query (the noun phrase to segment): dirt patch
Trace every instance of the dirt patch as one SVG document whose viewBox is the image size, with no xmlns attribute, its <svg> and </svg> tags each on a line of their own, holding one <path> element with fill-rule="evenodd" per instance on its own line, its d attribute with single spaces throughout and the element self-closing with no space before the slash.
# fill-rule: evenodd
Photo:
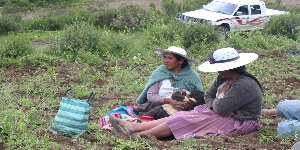
<svg viewBox="0 0 300 150">
<path fill-rule="evenodd" d="M 157 7 L 155 8 L 161 9 L 162 7 L 162 0 L 118 0 L 114 2 L 109 2 L 108 5 L 114 7 L 118 7 L 122 4 L 136 4 L 142 7 L 143 8 L 149 8 L 149 6 L 151 3 L 155 5 Z M 181 2 L 183 0 L 174 0 L 177 2 Z"/>
<path fill-rule="evenodd" d="M 211 148 L 222 147 L 226 147 L 226 149 L 237 149 L 235 150 L 244 149 L 250 150 L 261 149 L 272 149 L 276 150 L 285 149 L 289 149 L 295 141 L 295 139 L 289 139 L 289 144 L 279 144 L 283 139 L 278 137 L 269 139 L 267 134 L 263 139 L 260 132 L 255 132 L 240 136 L 228 135 L 230 136 L 219 136 L 204 138 L 195 141 L 195 145 L 191 146 L 194 150 L 204 145 Z M 71 76 L 77 74 L 84 68 L 95 68 L 90 70 L 87 74 L 95 74 L 94 70 L 104 71 L 110 64 L 104 64 L 100 66 L 88 65 L 80 63 L 69 62 L 62 64 L 58 64 L 54 70 L 62 82 L 61 84 L 73 83 L 79 84 L 82 82 Z M 282 77 L 279 82 L 274 83 L 272 80 L 261 83 L 265 90 L 274 90 L 272 92 L 280 96 L 276 97 L 275 103 L 284 98 L 296 99 L 295 95 L 289 91 L 283 90 L 282 85 L 290 86 L 294 88 L 300 88 L 300 80 L 294 77 Z M 49 72 L 50 67 L 45 66 L 43 67 L 36 67 L 29 65 L 25 65 L 27 66 L 21 69 L 20 68 L 10 67 L 6 69 L 5 78 L 1 80 L 7 82 L 12 82 L 22 78 L 26 78 L 28 76 L 35 76 L 42 73 Z M 37 135 L 43 137 L 46 133 L 50 135 L 51 140 L 62 145 L 61 149 L 67 148 L 80 149 L 84 149 L 84 145 L 81 144 L 74 139 L 61 135 L 55 135 L 48 132 L 46 128 L 44 131 L 40 131 Z M 142 136 L 149 141 L 150 145 L 159 149 L 172 149 L 174 146 L 182 144 L 182 140 L 172 140 L 172 137 L 161 139 L 156 139 L 155 137 L 147 136 Z M 95 98 L 93 106 L 95 108 L 100 108 L 113 102 L 118 99 L 124 99 L 122 95 L 111 92 L 109 92 L 96 97 Z M 80 138 L 85 141 L 93 143 L 101 143 L 101 146 L 107 149 L 112 149 L 117 145 L 114 145 L 110 142 L 104 142 L 104 143 L 95 137 L 95 134 L 86 133 L 80 136 Z M 277 117 L 268 117 L 273 121 L 270 123 L 262 122 L 262 132 L 267 133 L 267 131 L 276 131 L 277 124 L 284 119 Z M 100 117 L 95 110 L 90 113 L 90 122 L 97 123 Z M 51 117 L 53 118 L 58 108 L 53 108 L 42 110 L 48 113 L 47 118 Z M 111 75 L 107 72 L 105 77 L 95 83 L 101 86 L 105 84 Z M 134 105 L 135 101 L 130 98 L 123 103 L 118 105 Z M 276 51 L 272 53 L 274 57 L 282 57 L 282 60 L 286 60 L 282 53 Z M 65 91 L 57 89 L 55 95 L 58 99 Z M 113 136 L 110 132 L 99 128 L 101 134 L 108 134 L 108 136 Z M 269 89 L 264 87 L 274 84 L 278 84 L 278 88 Z M 111 105 L 111 109 L 112 109 L 118 106 L 116 105 Z M 124 135 L 123 139 L 131 139 Z M 27 93 L 19 93 L 21 96 Z M 0 144 L 0 149 L 4 146 Z M 147 149 L 141 147 L 137 149 Z M 137 94 L 132 96 L 138 97 Z"/>
<path fill-rule="evenodd" d="M 0 145 L 0 149 L 2 150 L 5 150 L 4 142 L 3 144 L 1 141 Z"/>
<path fill-rule="evenodd" d="M 278 2 L 284 5 L 300 5 L 300 1 L 298 0 L 267 0 L 264 2 Z"/>
</svg>

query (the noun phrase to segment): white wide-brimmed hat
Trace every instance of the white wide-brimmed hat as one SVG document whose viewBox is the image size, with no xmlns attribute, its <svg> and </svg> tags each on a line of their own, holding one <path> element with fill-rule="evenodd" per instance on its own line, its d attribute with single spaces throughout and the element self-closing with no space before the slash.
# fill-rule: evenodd
<svg viewBox="0 0 300 150">
<path fill-rule="evenodd" d="M 258 55 L 254 53 L 238 53 L 234 48 L 228 47 L 226 48 L 224 48 L 216 50 L 213 54 L 209 61 L 202 63 L 198 68 L 199 71 L 206 72 L 215 72 L 228 70 L 242 66 L 247 64 L 253 61 L 258 58 Z"/>
<path fill-rule="evenodd" d="M 163 49 L 157 48 L 159 49 L 154 49 L 154 53 L 159 56 L 161 57 L 165 57 L 163 55 L 168 52 L 176 54 L 181 56 L 188 60 L 189 64 L 192 65 L 194 65 L 198 63 L 193 59 L 187 56 L 187 52 L 182 48 L 175 46 L 171 46 L 167 49 Z"/>
</svg>

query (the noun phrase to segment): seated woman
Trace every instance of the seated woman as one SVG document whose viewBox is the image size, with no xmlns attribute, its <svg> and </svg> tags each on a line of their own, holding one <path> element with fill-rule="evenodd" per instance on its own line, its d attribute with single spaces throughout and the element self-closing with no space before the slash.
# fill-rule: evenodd
<svg viewBox="0 0 300 150">
<path fill-rule="evenodd" d="M 167 49 L 155 49 L 154 52 L 157 56 L 163 57 L 164 65 L 160 65 L 151 75 L 145 87 L 140 95 L 136 101 L 139 105 L 140 109 L 142 106 L 144 110 L 150 110 L 156 106 L 160 106 L 164 104 L 170 104 L 173 108 L 179 109 L 183 107 L 185 103 L 180 101 L 172 100 L 171 96 L 175 89 L 180 89 L 185 90 L 188 92 L 192 92 L 198 90 L 203 91 L 202 83 L 200 78 L 198 74 L 190 67 L 197 63 L 191 58 L 187 56 L 187 52 L 183 49 L 175 46 L 172 46 Z M 112 110 L 104 117 L 100 118 L 98 122 L 99 126 L 104 127 L 110 129 L 110 123 L 108 119 L 108 115 L 115 114 L 121 118 L 125 119 L 131 117 L 136 118 L 140 115 L 133 110 L 137 110 L 136 107 L 119 106 L 116 110 Z M 121 110 L 117 109 L 121 107 Z"/>
<path fill-rule="evenodd" d="M 194 90 L 199 90 L 203 91 L 202 83 L 200 78 L 198 74 L 193 70 L 190 67 L 196 63 L 192 58 L 188 57 L 186 51 L 180 47 L 172 46 L 167 49 L 155 49 L 154 52 L 156 55 L 163 57 L 164 65 L 159 66 L 151 75 L 145 87 L 140 95 L 136 101 L 139 104 L 145 107 L 150 106 L 147 104 L 152 103 L 151 107 L 153 107 L 164 104 L 169 104 L 175 107 L 184 105 L 184 103 L 177 101 L 172 99 L 171 96 L 175 88 L 187 90 L 189 92 L 196 91 Z"/>
<path fill-rule="evenodd" d="M 233 134 L 240 135 L 259 130 L 261 127 L 259 119 L 258 119 L 261 115 L 263 99 L 261 86 L 258 80 L 252 75 L 246 71 L 245 65 L 257 59 L 258 55 L 254 53 L 239 53 L 233 48 L 223 48 L 215 51 L 212 58 L 198 67 L 199 70 L 205 72 L 218 72 L 219 74 L 213 83 L 205 93 L 204 98 L 206 104 L 194 107 L 194 110 L 186 111 L 180 111 L 168 117 L 157 120 L 141 123 L 133 123 L 122 120 L 110 115 L 109 119 L 112 124 L 115 136 L 123 133 L 135 136 L 147 134 L 160 138 L 169 136 L 173 134 L 176 139 L 184 138 L 187 135 L 193 135 L 194 138 L 199 138 L 203 136 Z"/>
</svg>

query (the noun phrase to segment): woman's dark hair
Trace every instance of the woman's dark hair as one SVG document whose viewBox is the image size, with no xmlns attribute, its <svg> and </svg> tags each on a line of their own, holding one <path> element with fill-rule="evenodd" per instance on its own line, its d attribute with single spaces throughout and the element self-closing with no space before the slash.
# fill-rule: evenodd
<svg viewBox="0 0 300 150">
<path fill-rule="evenodd" d="M 174 55 L 177 59 L 178 60 L 184 59 L 184 61 L 181 65 L 181 68 L 185 68 L 189 63 L 187 59 L 180 55 L 173 53 Z"/>
<path fill-rule="evenodd" d="M 241 74 L 249 77 L 256 81 L 260 88 L 263 93 L 262 87 L 260 83 L 257 78 L 248 72 L 246 70 L 246 66 L 244 65 L 242 66 L 228 70 L 232 72 Z"/>
<path fill-rule="evenodd" d="M 196 103 L 191 100 L 189 100 L 189 110 L 192 110 L 197 106 L 205 104 L 204 96 L 204 92 L 200 90 L 196 90 L 192 92 L 191 91 L 190 98 L 194 98 L 196 101 Z"/>
</svg>

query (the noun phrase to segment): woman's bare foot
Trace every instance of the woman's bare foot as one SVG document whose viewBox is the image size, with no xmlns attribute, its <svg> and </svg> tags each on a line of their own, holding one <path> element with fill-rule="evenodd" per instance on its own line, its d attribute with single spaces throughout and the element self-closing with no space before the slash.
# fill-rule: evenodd
<svg viewBox="0 0 300 150">
<path fill-rule="evenodd" d="M 127 121 L 117 118 L 113 115 L 110 115 L 109 118 L 110 124 L 111 124 L 113 128 L 113 132 L 111 132 L 115 135 L 124 134 L 131 135 L 133 133 L 131 129 L 129 127 L 125 126 L 125 124 Z M 123 122 L 124 121 L 126 122 Z"/>
<path fill-rule="evenodd" d="M 137 124 L 134 122 L 130 122 L 122 119 L 116 118 L 118 120 L 116 120 L 118 124 L 119 125 L 124 127 L 128 130 L 130 130 L 131 134 L 134 132 L 133 129 L 133 124 Z"/>
<path fill-rule="evenodd" d="M 278 115 L 278 113 L 276 109 L 262 109 L 262 115 L 267 116 L 274 116 Z"/>
</svg>

